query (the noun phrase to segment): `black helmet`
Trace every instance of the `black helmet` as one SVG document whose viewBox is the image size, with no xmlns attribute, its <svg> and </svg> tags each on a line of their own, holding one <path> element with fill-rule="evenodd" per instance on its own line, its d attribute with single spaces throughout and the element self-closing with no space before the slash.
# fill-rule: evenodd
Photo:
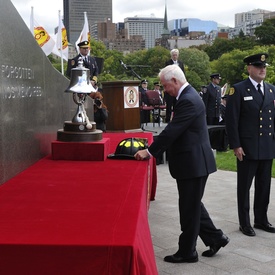
<svg viewBox="0 0 275 275">
<path fill-rule="evenodd" d="M 119 142 L 119 143 L 114 154 L 110 154 L 109 153 L 108 158 L 121 159 L 134 159 L 134 156 L 137 151 L 148 148 L 148 140 L 145 138 L 126 138 Z"/>
</svg>

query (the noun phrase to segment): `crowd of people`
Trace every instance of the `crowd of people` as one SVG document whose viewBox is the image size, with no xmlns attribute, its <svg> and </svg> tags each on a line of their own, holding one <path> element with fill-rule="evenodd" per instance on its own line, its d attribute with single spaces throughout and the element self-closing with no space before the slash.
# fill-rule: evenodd
<svg viewBox="0 0 275 275">
<path fill-rule="evenodd" d="M 209 249 L 201 254 L 205 257 L 213 257 L 219 250 L 230 242 L 229 237 L 224 234 L 223 230 L 216 228 L 202 200 L 207 181 L 209 175 L 217 170 L 208 130 L 208 125 L 225 125 L 229 146 L 233 151 L 236 157 L 237 167 L 237 201 L 240 232 L 249 237 L 257 236 L 250 222 L 250 189 L 254 178 L 255 180 L 253 212 L 254 216 L 254 228 L 275 234 L 275 229 L 270 222 L 267 215 L 270 195 L 272 166 L 275 155 L 275 132 L 274 128 L 275 112 L 274 104 L 275 100 L 275 86 L 265 82 L 268 53 L 262 53 L 249 56 L 243 60 L 247 67 L 248 78 L 232 86 L 228 94 L 222 93 L 220 85 L 221 75 L 217 73 L 210 74 L 210 84 L 202 86 L 201 91 L 197 92 L 187 80 L 184 71 L 184 63 L 178 59 L 179 51 L 174 48 L 171 52 L 171 59 L 167 61 L 158 76 L 160 81 L 154 83 L 154 89 L 158 91 L 162 102 L 166 104 L 166 127 L 154 140 L 147 149 L 137 151 L 134 156 L 136 160 L 146 160 L 151 157 L 159 158 L 166 150 L 169 155 L 169 170 L 177 185 L 179 202 L 179 212 L 181 233 L 179 237 L 177 251 L 173 254 L 164 257 L 164 261 L 172 263 L 190 263 L 197 262 L 199 257 L 196 248 L 198 236 Z M 147 105 L 146 92 L 148 88 L 148 82 L 145 78 L 140 84 L 140 105 Z M 102 95 L 98 89 L 99 96 L 95 102 L 98 111 L 103 111 Z M 92 82 L 95 88 L 97 83 L 96 75 L 91 75 Z M 149 117 L 143 117 L 144 121 Z"/>
</svg>

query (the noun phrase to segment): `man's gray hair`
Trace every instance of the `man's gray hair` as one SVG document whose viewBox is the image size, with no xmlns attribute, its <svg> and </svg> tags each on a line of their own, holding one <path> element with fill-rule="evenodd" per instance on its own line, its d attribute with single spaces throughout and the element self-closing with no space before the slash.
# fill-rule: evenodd
<svg viewBox="0 0 275 275">
<path fill-rule="evenodd" d="M 169 65 L 160 70 L 159 74 L 159 78 L 162 77 L 167 81 L 171 80 L 173 78 L 177 79 L 182 82 L 185 83 L 187 81 L 184 73 L 179 66 L 172 64 L 174 65 Z"/>
<path fill-rule="evenodd" d="M 179 55 L 179 50 L 177 49 L 172 49 L 170 52 L 171 56 L 175 53 L 178 55 Z"/>
</svg>

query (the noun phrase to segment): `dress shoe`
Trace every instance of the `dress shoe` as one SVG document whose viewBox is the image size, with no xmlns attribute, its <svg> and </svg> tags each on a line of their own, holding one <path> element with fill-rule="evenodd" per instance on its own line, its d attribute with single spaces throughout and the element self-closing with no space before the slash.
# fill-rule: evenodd
<svg viewBox="0 0 275 275">
<path fill-rule="evenodd" d="M 209 250 L 203 252 L 202 255 L 202 256 L 207 257 L 211 257 L 215 255 L 219 250 L 221 247 L 225 247 L 229 242 L 230 240 L 226 235 L 222 235 L 222 237 L 219 242 L 215 243 L 212 245 L 211 245 Z"/>
<path fill-rule="evenodd" d="M 240 226 L 239 228 L 241 232 L 245 235 L 250 236 L 254 236 L 256 235 L 255 232 L 251 226 Z"/>
<path fill-rule="evenodd" d="M 177 254 L 177 253 L 172 255 L 166 256 L 164 259 L 165 262 L 176 263 L 191 263 L 198 262 L 198 256 L 197 252 L 194 252 L 193 256 L 188 257 L 184 257 Z"/>
<path fill-rule="evenodd" d="M 261 224 L 255 223 L 254 226 L 254 228 L 261 229 L 267 232 L 274 233 L 275 233 L 275 228 L 269 223 L 265 224 Z"/>
</svg>

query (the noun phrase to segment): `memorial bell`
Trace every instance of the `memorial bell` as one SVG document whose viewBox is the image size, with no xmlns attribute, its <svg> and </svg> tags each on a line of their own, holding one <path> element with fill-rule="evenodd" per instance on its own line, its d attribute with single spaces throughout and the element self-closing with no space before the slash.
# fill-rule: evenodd
<svg viewBox="0 0 275 275">
<path fill-rule="evenodd" d="M 84 104 L 89 94 L 97 92 L 96 91 L 90 82 L 90 70 L 84 67 L 82 58 L 80 57 L 78 60 L 78 67 L 71 69 L 71 78 L 69 86 L 65 91 L 65 93 L 73 93 L 73 100 L 77 105 L 77 110 L 74 116 L 71 121 L 64 121 L 64 129 L 58 130 L 57 137 L 58 141 L 94 141 L 102 139 L 102 131 L 96 129 L 96 122 L 90 122 L 85 110 Z M 91 112 L 93 115 L 94 109 L 94 104 L 91 104 Z"/>
<path fill-rule="evenodd" d="M 93 86 L 91 85 L 90 80 L 90 70 L 84 67 L 82 58 L 80 57 L 78 61 L 78 65 L 77 67 L 72 69 L 71 72 L 71 80 L 69 86 L 64 92 L 69 93 L 90 94 L 92 92 L 96 92 Z"/>
</svg>

